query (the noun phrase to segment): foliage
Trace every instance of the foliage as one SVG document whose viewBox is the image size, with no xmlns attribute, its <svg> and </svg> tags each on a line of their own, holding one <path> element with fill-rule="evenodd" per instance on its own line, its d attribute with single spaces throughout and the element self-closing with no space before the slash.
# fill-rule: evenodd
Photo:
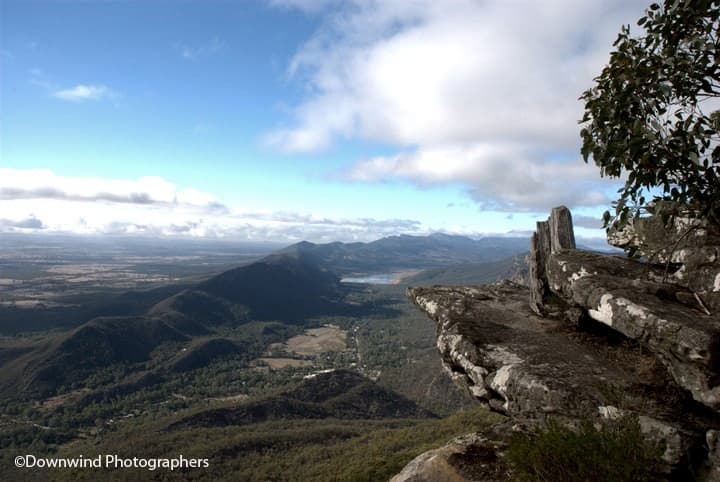
<svg viewBox="0 0 720 482">
<path fill-rule="evenodd" d="M 644 29 L 644 35 L 632 36 L 630 26 L 623 26 L 614 46 L 609 63 L 595 80 L 596 85 L 582 94 L 581 98 L 585 103 L 585 113 L 581 121 L 582 154 L 586 163 L 591 155 L 604 176 L 618 178 L 626 174 L 627 178 L 616 202 L 614 217 L 607 211 L 604 217 L 606 227 L 616 220 L 622 228 L 631 215 L 638 216 L 648 200 L 646 196 L 673 201 L 689 206 L 701 217 L 720 223 L 720 114 L 717 99 L 720 95 L 720 32 L 720 2 L 716 0 L 668 0 L 663 6 L 653 3 L 637 24 Z"/>
<path fill-rule="evenodd" d="M 248 425 L 166 430 L 166 425 L 175 417 L 147 418 L 136 421 L 136 425 L 122 427 L 116 432 L 67 444 L 57 450 L 54 457 L 95 456 L 99 454 L 116 453 L 122 456 L 177 457 L 180 453 L 189 458 L 209 458 L 210 468 L 184 471 L 150 473 L 143 469 L 101 472 L 90 470 L 60 470 L 39 472 L 42 476 L 57 480 L 220 480 L 247 481 L 270 480 L 307 481 L 365 481 L 388 480 L 419 454 L 442 445 L 456 436 L 485 429 L 503 418 L 480 406 L 443 419 L 345 420 L 330 419 L 314 420 L 279 420 Z M 17 480 L 28 476 L 28 471 L 14 471 L 12 457 L 26 451 L 10 449 L 0 455 L 0 463 L 9 470 L 4 480 Z"/>
<path fill-rule="evenodd" d="M 546 427 L 531 435 L 521 434 L 514 436 L 509 447 L 507 457 L 518 479 L 528 481 L 555 481 L 602 480 L 608 482 L 653 480 L 653 472 L 660 454 L 658 449 L 647 442 L 642 436 L 637 418 L 626 416 L 614 421 L 606 422 L 598 431 L 590 420 L 584 420 L 576 430 L 571 429 L 552 419 L 549 420 Z"/>
</svg>

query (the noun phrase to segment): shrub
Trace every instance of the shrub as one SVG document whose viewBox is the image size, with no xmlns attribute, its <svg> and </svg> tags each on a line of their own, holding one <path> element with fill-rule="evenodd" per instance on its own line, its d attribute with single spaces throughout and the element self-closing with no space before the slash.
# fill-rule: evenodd
<svg viewBox="0 0 720 482">
<path fill-rule="evenodd" d="M 644 481 L 656 478 L 660 449 L 644 439 L 636 417 L 626 416 L 616 420 L 603 423 L 598 430 L 590 420 L 584 420 L 577 429 L 571 429 L 551 418 L 544 428 L 530 434 L 519 434 L 514 436 L 509 446 L 507 457 L 517 479 L 525 481 L 584 481 L 599 480 L 607 482 L 632 481 Z"/>
</svg>

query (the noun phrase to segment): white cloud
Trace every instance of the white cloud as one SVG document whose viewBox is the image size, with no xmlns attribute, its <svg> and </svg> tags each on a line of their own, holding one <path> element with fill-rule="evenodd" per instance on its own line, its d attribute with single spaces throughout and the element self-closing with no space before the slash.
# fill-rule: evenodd
<svg viewBox="0 0 720 482">
<path fill-rule="evenodd" d="M 194 47 L 183 45 L 179 46 L 181 56 L 185 59 L 194 61 L 221 51 L 226 45 L 224 41 L 217 37 L 214 37 L 211 41 L 206 44 Z"/>
<path fill-rule="evenodd" d="M 486 205 L 510 206 L 514 209 L 543 209 L 550 201 L 537 204 L 548 196 L 561 201 L 564 188 L 571 190 L 565 204 L 590 205 L 607 202 L 604 184 L 593 185 L 589 193 L 587 183 L 599 178 L 598 171 L 584 167 L 575 155 L 570 161 L 567 154 L 579 152 L 578 122 L 583 110 L 578 98 L 607 61 L 611 45 L 622 24 L 634 23 L 646 6 L 646 0 L 612 0 L 607 2 L 560 0 L 542 2 L 451 0 L 359 0 L 311 2 L 304 0 L 278 0 L 273 3 L 323 15 L 322 26 L 298 52 L 288 67 L 289 75 L 306 83 L 308 95 L 295 107 L 293 125 L 268 133 L 266 141 L 286 151 L 309 151 L 326 148 L 337 138 L 354 138 L 396 145 L 400 154 L 361 161 L 348 172 L 353 179 L 373 181 L 397 176 L 417 182 L 461 182 L 469 185 L 475 199 Z"/>
<path fill-rule="evenodd" d="M 53 96 L 59 99 L 76 102 L 89 100 L 96 101 L 104 99 L 116 97 L 117 93 L 105 85 L 89 85 L 79 84 L 71 88 L 58 90 L 52 93 Z"/>
<path fill-rule="evenodd" d="M 136 179 L 108 179 L 93 177 L 60 176 L 49 170 L 0 168 L 0 232 L 37 230 L 91 234 L 112 234 L 162 236 L 219 237 L 259 241 L 283 241 L 292 242 L 305 239 L 322 242 L 341 240 L 348 241 L 367 241 L 394 234 L 422 234 L 428 230 L 417 221 L 405 219 L 333 218 L 314 213 L 245 210 L 242 206 L 229 207 L 223 204 L 213 195 L 194 188 L 181 188 L 163 178 L 149 176 Z"/>
<path fill-rule="evenodd" d="M 18 231 L 69 232 L 83 234 L 99 234 L 222 238 L 257 241 L 292 242 L 303 240 L 318 242 L 345 241 L 371 241 L 382 237 L 401 234 L 422 235 L 437 231 L 474 236 L 486 234 L 470 226 L 444 224 L 439 220 L 429 221 L 441 223 L 435 225 L 415 219 L 392 217 L 386 218 L 331 216 L 315 212 L 263 210 L 236 205 L 229 205 L 212 194 L 193 187 L 180 187 L 161 177 L 149 176 L 133 179 L 110 179 L 98 177 L 61 176 L 49 170 L 0 168 L 0 233 Z M 534 225 L 533 215 L 520 215 L 529 222 Z M 577 216 L 577 225 L 583 225 L 585 217 Z M 497 230 L 496 226 L 487 225 L 488 230 Z M 509 235 L 527 234 L 513 232 Z M 578 180 L 584 175 L 577 173 Z"/>
<path fill-rule="evenodd" d="M 214 209 L 222 207 L 212 195 L 191 188 L 180 190 L 175 185 L 160 177 L 154 176 L 146 176 L 133 180 L 59 176 L 49 170 L 41 169 L 22 169 L 0 168 L 0 200 L 40 199 L 115 203 L 148 205 L 157 204 L 168 205 L 181 204 Z"/>
<path fill-rule="evenodd" d="M 430 146 L 388 157 L 376 157 L 359 162 L 342 175 L 348 179 L 358 181 L 375 181 L 392 178 L 405 178 L 420 184 L 435 184 L 461 182 L 468 184 L 470 196 L 486 209 L 509 211 L 527 211 L 544 212 L 557 205 L 587 206 L 610 203 L 602 183 L 598 183 L 596 168 L 577 159 L 572 164 L 550 158 L 540 163 L 530 150 L 511 143 L 502 144 L 489 144 L 453 145 L 438 147 Z"/>
</svg>

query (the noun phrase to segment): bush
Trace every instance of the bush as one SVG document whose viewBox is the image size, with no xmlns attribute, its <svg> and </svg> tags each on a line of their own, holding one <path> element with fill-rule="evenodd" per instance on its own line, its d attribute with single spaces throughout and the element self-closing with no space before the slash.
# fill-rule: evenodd
<svg viewBox="0 0 720 482">
<path fill-rule="evenodd" d="M 607 482 L 655 480 L 661 449 L 644 440 L 637 418 L 627 416 L 618 420 L 604 423 L 598 431 L 590 420 L 584 420 L 577 429 L 571 429 L 552 419 L 548 421 L 546 427 L 531 434 L 519 434 L 514 436 L 509 446 L 507 457 L 517 479 L 525 481 L 580 481 L 601 480 Z"/>
</svg>

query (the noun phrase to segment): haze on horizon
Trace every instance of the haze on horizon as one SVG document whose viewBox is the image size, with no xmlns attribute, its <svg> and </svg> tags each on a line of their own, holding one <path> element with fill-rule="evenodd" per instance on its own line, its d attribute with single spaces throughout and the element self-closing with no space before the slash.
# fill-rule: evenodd
<svg viewBox="0 0 720 482">
<path fill-rule="evenodd" d="M 612 44 L 622 24 L 635 24 L 647 4 L 636 0 L 519 2 L 456 0 L 341 0 L 167 1 L 0 0 L 0 232 L 104 234 L 235 239 L 254 241 L 368 241 L 389 235 L 439 232 L 468 235 L 528 233 L 557 204 L 572 208 L 578 236 L 601 238 L 600 214 L 609 207 L 618 183 L 600 179 L 598 168 L 580 161 L 578 123 L 583 108 L 578 98 L 607 62 Z"/>
</svg>

